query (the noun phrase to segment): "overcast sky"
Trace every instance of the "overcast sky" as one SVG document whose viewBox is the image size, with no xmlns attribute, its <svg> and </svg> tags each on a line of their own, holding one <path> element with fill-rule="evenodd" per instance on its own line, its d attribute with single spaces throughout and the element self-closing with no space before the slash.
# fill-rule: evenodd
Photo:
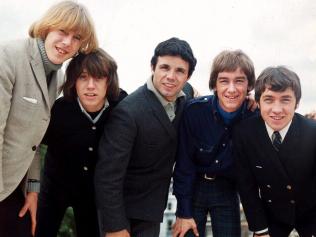
<svg viewBox="0 0 316 237">
<path fill-rule="evenodd" d="M 241 49 L 251 57 L 255 65 L 257 77 L 266 66 L 285 65 L 296 72 L 301 79 L 303 94 L 298 112 L 307 113 L 316 108 L 316 0 L 192 0 L 80 0 L 88 8 L 94 20 L 101 47 L 111 54 L 117 61 L 119 68 L 120 86 L 129 92 L 131 92 L 144 83 L 150 74 L 150 61 L 154 48 L 159 42 L 174 36 L 184 39 L 189 42 L 198 61 L 196 69 L 190 81 L 193 86 L 202 94 L 209 94 L 208 81 L 212 59 L 221 51 L 225 49 Z M 40 17 L 56 0 L 1 0 L 0 5 L 0 41 L 26 37 L 28 28 L 32 22 Z"/>
</svg>

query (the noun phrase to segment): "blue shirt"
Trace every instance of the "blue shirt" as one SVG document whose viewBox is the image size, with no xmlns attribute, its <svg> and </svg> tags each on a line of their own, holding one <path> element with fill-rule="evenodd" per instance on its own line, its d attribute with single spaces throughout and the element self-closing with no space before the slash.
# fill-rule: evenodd
<svg viewBox="0 0 316 237">
<path fill-rule="evenodd" d="M 220 110 L 217 96 L 212 95 L 196 98 L 188 102 L 185 108 L 179 130 L 179 140 L 176 161 L 173 178 L 174 178 L 174 194 L 177 199 L 177 216 L 188 218 L 192 217 L 192 211 L 191 209 L 194 183 L 197 176 L 206 174 L 209 176 L 221 176 L 233 178 L 233 172 L 232 165 L 233 161 L 232 148 L 232 127 L 239 121 L 251 116 L 256 113 L 247 109 L 247 102 L 246 100 L 238 110 L 230 115 L 225 112 Z"/>
</svg>

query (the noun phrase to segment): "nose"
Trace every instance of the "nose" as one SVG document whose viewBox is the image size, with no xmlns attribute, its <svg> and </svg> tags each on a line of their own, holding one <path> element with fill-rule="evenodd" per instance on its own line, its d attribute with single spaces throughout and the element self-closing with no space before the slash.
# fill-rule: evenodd
<svg viewBox="0 0 316 237">
<path fill-rule="evenodd" d="M 71 34 L 67 34 L 69 35 L 65 35 L 63 38 L 63 41 L 62 41 L 64 45 L 68 45 L 67 46 L 71 45 L 72 40 L 73 38 Z"/>
<path fill-rule="evenodd" d="M 235 83 L 231 82 L 230 82 L 228 86 L 228 92 L 235 92 L 236 91 L 236 87 Z"/>
<path fill-rule="evenodd" d="M 167 75 L 167 79 L 170 80 L 175 80 L 176 74 L 177 73 L 173 70 L 169 70 Z"/>
<path fill-rule="evenodd" d="M 87 87 L 90 89 L 94 89 L 95 87 L 95 83 L 93 78 L 91 76 L 88 81 L 88 83 Z"/>
<path fill-rule="evenodd" d="M 272 107 L 272 112 L 277 114 L 282 112 L 282 107 L 280 103 L 276 102 L 275 102 Z"/>
</svg>

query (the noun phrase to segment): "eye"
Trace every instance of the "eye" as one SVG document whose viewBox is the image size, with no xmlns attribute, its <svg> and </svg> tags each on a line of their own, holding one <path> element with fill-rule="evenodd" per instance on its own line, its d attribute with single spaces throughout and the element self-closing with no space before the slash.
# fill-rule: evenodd
<svg viewBox="0 0 316 237">
<path fill-rule="evenodd" d="M 79 77 L 79 79 L 84 81 L 85 80 L 89 77 L 88 76 L 86 73 L 81 73 Z"/>
<path fill-rule="evenodd" d="M 186 72 L 184 69 L 180 68 L 178 70 L 177 68 L 177 73 L 181 74 L 185 74 Z"/>
<path fill-rule="evenodd" d="M 245 79 L 237 79 L 236 82 L 238 84 L 243 84 L 245 81 Z"/>
<path fill-rule="evenodd" d="M 63 29 L 59 29 L 59 32 L 63 34 L 66 34 L 66 31 Z"/>
<path fill-rule="evenodd" d="M 219 79 L 218 81 L 219 83 L 224 85 L 228 84 L 228 80 L 226 79 Z"/>
<path fill-rule="evenodd" d="M 287 104 L 291 102 L 291 99 L 289 98 L 284 98 L 283 100 L 282 98 L 282 103 Z"/>
<path fill-rule="evenodd" d="M 159 69 L 160 67 L 160 69 L 165 71 L 169 70 L 169 66 L 167 65 L 160 65 Z"/>
<path fill-rule="evenodd" d="M 79 35 L 75 35 L 74 38 L 75 39 L 79 41 L 81 40 L 81 36 Z"/>
<path fill-rule="evenodd" d="M 265 98 L 263 101 L 266 103 L 270 104 L 270 102 L 271 104 L 273 100 L 270 98 Z"/>
</svg>

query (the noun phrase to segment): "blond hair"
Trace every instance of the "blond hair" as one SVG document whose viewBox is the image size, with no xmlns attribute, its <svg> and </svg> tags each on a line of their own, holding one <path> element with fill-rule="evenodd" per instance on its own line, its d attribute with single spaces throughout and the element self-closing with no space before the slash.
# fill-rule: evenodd
<svg viewBox="0 0 316 237">
<path fill-rule="evenodd" d="M 30 37 L 35 38 L 40 38 L 45 40 L 47 35 L 50 31 L 61 29 L 68 31 L 73 31 L 77 33 L 81 36 L 81 45 L 79 51 L 85 54 L 95 50 L 98 46 L 98 43 L 93 22 L 85 6 L 82 5 L 73 1 L 63 1 L 54 5 L 43 15 L 41 19 L 33 23 L 29 29 L 29 33 Z"/>
</svg>

